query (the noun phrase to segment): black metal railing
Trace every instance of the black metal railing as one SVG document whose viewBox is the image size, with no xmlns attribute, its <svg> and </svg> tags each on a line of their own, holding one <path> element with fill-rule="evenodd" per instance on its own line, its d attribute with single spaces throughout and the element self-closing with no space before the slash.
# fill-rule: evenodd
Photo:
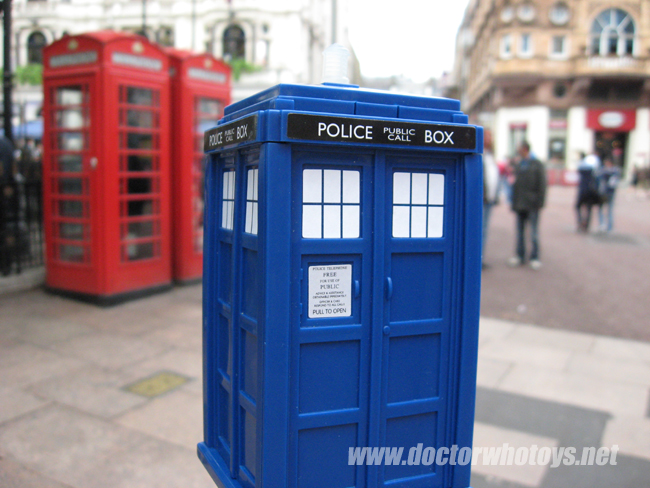
<svg viewBox="0 0 650 488">
<path fill-rule="evenodd" d="M 25 269 L 44 265 L 44 248 L 42 194 L 42 183 L 40 179 L 26 179 L 20 174 L 7 179 L 0 180 L 0 275 L 5 276 L 14 273 L 19 273 Z"/>
</svg>

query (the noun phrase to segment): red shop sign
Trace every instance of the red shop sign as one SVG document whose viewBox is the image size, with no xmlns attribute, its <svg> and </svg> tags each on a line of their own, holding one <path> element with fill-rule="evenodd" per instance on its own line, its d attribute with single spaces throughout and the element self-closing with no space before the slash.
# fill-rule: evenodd
<svg viewBox="0 0 650 488">
<path fill-rule="evenodd" d="M 598 109 L 589 109 L 587 112 L 587 127 L 594 130 L 603 131 L 627 132 L 635 128 L 636 120 L 636 110 Z"/>
</svg>

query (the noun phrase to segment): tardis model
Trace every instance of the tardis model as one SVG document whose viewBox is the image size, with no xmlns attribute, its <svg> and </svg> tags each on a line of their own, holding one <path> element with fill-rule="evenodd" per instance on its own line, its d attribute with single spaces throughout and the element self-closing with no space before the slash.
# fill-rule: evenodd
<svg viewBox="0 0 650 488">
<path fill-rule="evenodd" d="M 469 487 L 469 449 L 472 444 L 479 313 L 482 186 L 482 129 L 469 125 L 457 101 L 364 90 L 355 86 L 330 84 L 318 86 L 280 85 L 227 107 L 219 126 L 205 133 L 207 159 L 204 273 L 204 441 L 198 445 L 199 456 L 219 488 Z M 352 459 L 356 447 L 402 448 L 402 458 L 375 464 Z M 461 460 L 433 462 L 433 453 L 465 449 Z"/>
</svg>

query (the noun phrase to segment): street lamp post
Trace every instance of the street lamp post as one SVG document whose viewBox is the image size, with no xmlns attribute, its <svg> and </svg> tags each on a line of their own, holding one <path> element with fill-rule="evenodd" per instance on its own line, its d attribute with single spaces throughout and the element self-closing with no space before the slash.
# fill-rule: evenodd
<svg viewBox="0 0 650 488">
<path fill-rule="evenodd" d="M 12 111 L 12 82 L 13 74 L 11 68 L 11 0 L 2 0 L 3 18 L 3 28 L 4 32 L 3 47 L 3 110 L 4 132 L 6 137 L 13 142 Z"/>
</svg>

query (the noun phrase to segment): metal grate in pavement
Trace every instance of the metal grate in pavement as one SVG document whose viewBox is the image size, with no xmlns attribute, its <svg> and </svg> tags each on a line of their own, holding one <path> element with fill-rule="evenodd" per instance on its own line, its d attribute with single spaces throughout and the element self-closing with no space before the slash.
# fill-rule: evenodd
<svg viewBox="0 0 650 488">
<path fill-rule="evenodd" d="M 188 382 L 189 378 L 176 373 L 166 371 L 162 371 L 124 387 L 125 390 L 135 394 L 150 398 L 156 397 L 173 390 Z"/>
</svg>

